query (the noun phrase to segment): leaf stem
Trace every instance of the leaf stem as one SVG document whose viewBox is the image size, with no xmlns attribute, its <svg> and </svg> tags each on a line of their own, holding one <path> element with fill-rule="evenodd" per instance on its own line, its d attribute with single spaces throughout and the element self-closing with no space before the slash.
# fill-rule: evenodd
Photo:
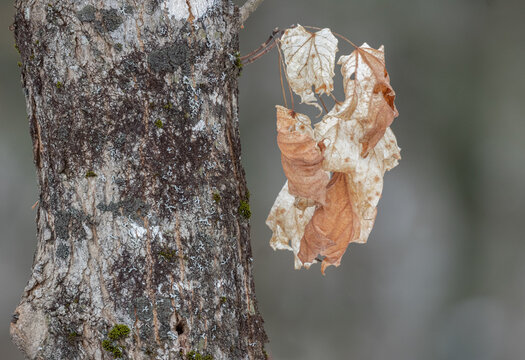
<svg viewBox="0 0 525 360">
<path fill-rule="evenodd" d="M 294 103 L 293 94 L 288 77 L 286 70 L 285 72 L 285 76 L 287 81 L 288 89 L 290 93 L 291 101 L 291 110 L 294 110 Z M 282 55 L 280 45 L 279 43 L 277 47 L 278 50 L 280 63 L 281 63 L 282 67 L 286 69 L 286 66 L 284 60 L 282 59 Z M 279 41 L 280 43 L 280 38 L 276 41 Z M 282 82 L 282 78 L 281 76 L 281 80 Z"/>
<path fill-rule="evenodd" d="M 286 109 L 288 106 L 285 91 L 283 81 L 282 70 L 283 62 L 280 50 L 278 46 L 278 50 L 279 58 L 278 56 L 279 66 L 279 72 L 281 85 L 282 93 Z"/>
<path fill-rule="evenodd" d="M 325 104 L 325 103 L 320 95 L 321 94 L 317 94 L 318 97 L 326 113 L 328 113 L 329 112 Z"/>
</svg>

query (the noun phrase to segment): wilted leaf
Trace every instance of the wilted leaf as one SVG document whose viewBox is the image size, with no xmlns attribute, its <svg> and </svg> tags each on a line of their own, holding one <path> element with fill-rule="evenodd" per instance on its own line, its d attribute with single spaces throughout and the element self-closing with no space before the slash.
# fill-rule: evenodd
<svg viewBox="0 0 525 360">
<path fill-rule="evenodd" d="M 384 135 L 365 159 L 361 155 L 361 149 L 359 141 L 363 133 L 363 129 L 356 120 L 340 121 L 337 117 L 327 116 L 315 126 L 315 135 L 316 139 L 326 144 L 323 166 L 324 170 L 335 172 L 344 172 L 349 174 L 355 191 L 354 199 L 360 223 L 361 232 L 355 242 L 362 243 L 366 242 L 373 226 L 376 215 L 376 207 L 381 196 L 383 185 L 383 179 L 385 172 L 396 166 L 400 158 L 400 151 L 393 133 L 390 128 L 387 128 Z"/>
<path fill-rule="evenodd" d="M 267 219 L 266 223 L 274 233 L 269 243 L 274 250 L 289 250 L 294 253 L 295 261 L 295 268 L 299 270 L 303 265 L 308 268 L 310 264 L 301 262 L 297 256 L 306 225 L 313 216 L 315 209 L 315 205 L 308 206 L 306 199 L 297 198 L 289 193 L 288 188 L 288 182 L 286 182 L 274 203 Z"/>
<path fill-rule="evenodd" d="M 329 94 L 333 91 L 333 81 L 335 61 L 335 55 L 337 51 L 337 40 L 328 28 L 326 28 L 314 33 L 305 30 L 302 26 L 298 25 L 299 26 L 286 30 L 281 39 L 281 48 L 285 59 L 287 78 L 290 86 L 294 92 L 301 96 L 302 102 L 315 106 L 321 110 L 321 107 L 316 103 L 316 99 L 311 87 L 313 86 L 315 93 L 322 94 L 324 93 Z"/>
<path fill-rule="evenodd" d="M 292 111 L 281 106 L 277 106 L 277 127 L 278 131 L 277 142 L 282 154 L 281 159 L 284 172 L 289 182 L 289 188 L 290 194 L 295 195 L 313 200 L 324 205 L 326 194 L 326 186 L 329 181 L 329 175 L 322 169 L 323 155 L 321 149 L 317 146 L 317 142 L 313 138 L 313 131 L 311 127 L 310 119 L 305 115 L 299 114 Z"/>
<path fill-rule="evenodd" d="M 360 229 L 360 223 L 359 218 L 356 212 L 355 195 L 349 176 L 343 173 L 335 173 L 327 187 L 327 200 L 326 205 L 319 207 L 315 212 L 310 222 L 307 224 L 298 255 L 301 262 L 306 263 L 311 263 L 319 255 L 325 256 L 321 266 L 321 270 L 323 274 L 326 267 L 332 265 L 339 266 L 341 258 L 345 251 L 349 243 L 359 237 Z"/>
<path fill-rule="evenodd" d="M 274 232 L 271 243 L 273 248 L 293 250 L 295 257 L 295 267 L 308 266 L 320 255 L 324 257 L 321 267 L 323 274 L 327 266 L 339 264 L 350 242 L 365 243 L 370 235 L 377 213 L 377 205 L 382 193 L 384 173 L 399 164 L 400 152 L 395 137 L 389 126 L 398 113 L 394 103 L 395 96 L 385 66 L 383 46 L 378 51 L 364 44 L 349 55 L 340 58 L 346 98 L 342 103 L 336 102 L 332 110 L 312 129 L 309 118 L 282 107 L 277 107 L 278 143 L 282 153 L 283 168 L 289 181 L 281 191 L 266 222 Z M 304 47 L 315 48 L 317 39 L 302 28 L 288 30 L 285 34 L 287 50 L 287 77 L 292 87 L 307 102 L 315 101 L 312 84 L 317 92 L 328 92 L 332 90 L 332 79 L 319 64 L 315 67 L 304 52 Z M 301 54 L 302 64 L 296 62 L 289 54 Z M 323 87 L 314 84 L 317 77 L 326 80 Z M 330 51 L 336 52 L 337 42 Z M 328 182 L 328 173 L 334 173 Z"/>
<path fill-rule="evenodd" d="M 344 79 L 344 88 L 347 99 L 344 104 L 353 104 L 352 109 L 349 114 L 363 126 L 364 132 L 359 141 L 362 145 L 361 155 L 366 156 L 382 137 L 386 129 L 399 114 L 394 104 L 395 93 L 390 84 L 389 76 L 386 70 L 384 56 L 384 47 L 382 46 L 377 50 L 369 47 L 365 42 L 361 47 L 357 48 L 349 55 L 341 57 L 337 63 L 342 65 L 341 71 Z"/>
</svg>

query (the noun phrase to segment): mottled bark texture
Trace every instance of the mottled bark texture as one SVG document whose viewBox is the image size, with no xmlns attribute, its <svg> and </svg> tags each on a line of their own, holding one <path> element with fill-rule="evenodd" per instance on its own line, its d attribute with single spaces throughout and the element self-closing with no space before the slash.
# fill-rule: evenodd
<svg viewBox="0 0 525 360">
<path fill-rule="evenodd" d="M 229 0 L 186 0 L 188 19 L 176 19 L 182 13 L 180 0 L 75 0 L 18 0 L 14 27 L 17 45 L 23 58 L 22 75 L 41 196 L 37 212 L 37 247 L 31 277 L 10 325 L 13 340 L 30 359 L 245 359 L 264 359 L 265 335 L 254 292 L 245 177 L 241 166 L 237 108 L 239 64 L 238 49 L 239 10 Z"/>
</svg>

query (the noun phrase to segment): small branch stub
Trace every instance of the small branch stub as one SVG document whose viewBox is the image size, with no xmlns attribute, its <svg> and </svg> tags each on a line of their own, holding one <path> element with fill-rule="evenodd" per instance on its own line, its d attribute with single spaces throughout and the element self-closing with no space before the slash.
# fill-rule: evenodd
<svg viewBox="0 0 525 360">
<path fill-rule="evenodd" d="M 241 27 L 248 18 L 258 7 L 263 1 L 264 0 L 249 0 L 241 7 L 240 12 Z"/>
</svg>

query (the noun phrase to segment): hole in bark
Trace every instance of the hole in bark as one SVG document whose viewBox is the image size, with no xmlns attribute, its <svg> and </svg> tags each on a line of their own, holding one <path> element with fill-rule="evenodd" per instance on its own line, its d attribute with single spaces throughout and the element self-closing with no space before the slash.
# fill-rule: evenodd
<svg viewBox="0 0 525 360">
<path fill-rule="evenodd" d="M 185 324 L 184 320 L 179 320 L 176 325 L 176 331 L 178 334 L 179 335 L 183 334 L 185 330 Z"/>
<path fill-rule="evenodd" d="M 12 315 L 11 323 L 16 324 L 19 318 L 19 314 L 17 311 L 16 313 Z"/>
</svg>

